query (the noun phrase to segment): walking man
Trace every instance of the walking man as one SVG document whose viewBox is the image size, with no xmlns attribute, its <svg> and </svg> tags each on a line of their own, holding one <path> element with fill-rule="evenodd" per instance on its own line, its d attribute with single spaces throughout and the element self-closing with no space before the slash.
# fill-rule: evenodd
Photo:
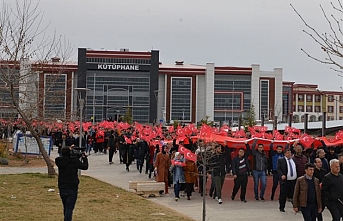
<svg viewBox="0 0 343 221">
<path fill-rule="evenodd" d="M 250 170 L 249 163 L 247 157 L 243 148 L 240 148 L 239 151 L 238 156 L 233 159 L 232 166 L 232 170 L 234 181 L 234 185 L 231 197 L 232 200 L 234 200 L 235 196 L 240 188 L 241 188 L 240 198 L 242 202 L 246 203 L 246 196 L 245 198 L 246 193 L 246 189 L 248 181 L 248 174 Z"/>
<path fill-rule="evenodd" d="M 330 164 L 331 172 L 324 176 L 322 184 L 322 192 L 323 196 L 327 198 L 327 207 L 331 214 L 332 218 L 333 221 L 340 221 L 343 216 L 343 175 L 341 174 L 340 173 L 340 169 L 339 160 L 335 159 L 331 159 Z"/>
<path fill-rule="evenodd" d="M 267 181 L 266 174 L 268 162 L 268 160 L 264 152 L 264 145 L 262 144 L 258 144 L 258 147 L 256 151 L 255 146 L 257 142 L 257 140 L 255 140 L 252 146 L 251 151 L 251 152 L 253 156 L 253 169 L 252 173 L 254 182 L 254 188 L 255 200 L 258 200 L 265 201 L 264 196 Z M 247 151 L 250 152 L 250 147 L 246 140 L 245 142 L 247 149 Z M 258 194 L 258 188 L 261 183 L 261 187 L 260 196 Z"/>
<path fill-rule="evenodd" d="M 305 166 L 305 175 L 298 178 L 296 182 L 293 199 L 293 209 L 295 212 L 299 212 L 299 207 L 301 211 L 305 221 L 316 221 L 317 215 L 322 212 L 321 198 L 321 194 L 320 190 L 319 181 L 316 177 L 313 176 L 315 167 L 312 163 L 306 163 Z"/>
<path fill-rule="evenodd" d="M 294 189 L 297 176 L 296 166 L 294 161 L 293 160 L 291 151 L 287 148 L 284 152 L 285 157 L 278 160 L 278 164 L 277 169 L 280 179 L 280 191 L 279 204 L 279 208 L 280 212 L 285 212 L 286 197 L 291 195 L 293 199 L 293 197 Z"/>
</svg>

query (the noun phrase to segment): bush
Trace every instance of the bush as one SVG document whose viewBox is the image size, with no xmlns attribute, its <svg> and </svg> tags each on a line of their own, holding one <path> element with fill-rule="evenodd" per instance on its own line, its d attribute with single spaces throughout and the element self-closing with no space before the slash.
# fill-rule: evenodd
<svg viewBox="0 0 343 221">
<path fill-rule="evenodd" d="M 7 147 L 5 143 L 1 142 L 0 145 L 0 157 L 3 158 L 7 158 L 8 152 Z"/>
</svg>

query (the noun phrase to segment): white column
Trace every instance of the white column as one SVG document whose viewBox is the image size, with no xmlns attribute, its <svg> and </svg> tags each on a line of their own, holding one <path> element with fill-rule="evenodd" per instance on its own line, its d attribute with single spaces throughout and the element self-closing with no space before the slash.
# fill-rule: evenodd
<svg viewBox="0 0 343 221">
<path fill-rule="evenodd" d="M 206 91 L 205 98 L 205 116 L 209 116 L 209 121 L 213 121 L 214 119 L 214 63 L 208 63 L 206 64 L 205 81 L 205 86 L 206 84 L 205 91 Z"/>
</svg>

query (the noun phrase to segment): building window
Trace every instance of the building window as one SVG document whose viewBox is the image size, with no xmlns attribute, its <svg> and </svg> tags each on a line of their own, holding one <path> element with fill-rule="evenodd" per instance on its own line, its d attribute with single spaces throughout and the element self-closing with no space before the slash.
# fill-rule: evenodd
<svg viewBox="0 0 343 221">
<path fill-rule="evenodd" d="M 315 102 L 320 102 L 321 100 L 321 96 L 319 95 L 315 95 Z"/>
<path fill-rule="evenodd" d="M 321 107 L 319 106 L 315 106 L 315 112 L 318 112 L 316 113 L 321 112 Z"/>
<path fill-rule="evenodd" d="M 191 105 L 192 79 L 190 78 L 174 77 L 172 78 L 171 99 L 171 120 L 191 121 Z"/>
<path fill-rule="evenodd" d="M 306 100 L 307 102 L 311 102 L 312 100 L 312 95 L 306 95 Z"/>
<path fill-rule="evenodd" d="M 304 112 L 304 106 L 302 105 L 298 105 L 298 112 Z"/>
<path fill-rule="evenodd" d="M 44 77 L 44 95 L 45 93 L 44 100 L 44 117 L 52 119 L 53 118 L 58 118 L 60 117 L 65 118 L 66 104 L 66 99 L 67 75 L 65 74 L 45 74 Z"/>
<path fill-rule="evenodd" d="M 327 119 L 329 121 L 333 121 L 334 120 L 334 116 L 328 116 Z"/>
<path fill-rule="evenodd" d="M 328 95 L 328 102 L 333 102 L 334 100 L 334 96 L 332 95 Z"/>
<path fill-rule="evenodd" d="M 293 105 L 293 112 L 296 112 L 296 107 L 297 106 Z"/>
<path fill-rule="evenodd" d="M 339 120 L 343 120 L 343 117 L 339 117 Z"/>
<path fill-rule="evenodd" d="M 334 107 L 332 106 L 328 106 L 328 113 L 333 113 L 334 111 Z"/>
<path fill-rule="evenodd" d="M 339 106 L 339 109 L 340 113 L 343 113 L 343 106 Z"/>
<path fill-rule="evenodd" d="M 308 105 L 306 107 L 306 112 L 312 112 L 312 106 Z"/>
<path fill-rule="evenodd" d="M 304 101 L 304 95 L 300 94 L 298 94 L 298 101 Z"/>
<path fill-rule="evenodd" d="M 260 117 L 262 120 L 262 115 L 268 117 L 269 115 L 269 81 L 267 80 L 261 80 L 260 83 Z"/>
<path fill-rule="evenodd" d="M 343 96 L 341 94 L 339 97 L 339 101 L 342 102 L 343 102 Z"/>
</svg>

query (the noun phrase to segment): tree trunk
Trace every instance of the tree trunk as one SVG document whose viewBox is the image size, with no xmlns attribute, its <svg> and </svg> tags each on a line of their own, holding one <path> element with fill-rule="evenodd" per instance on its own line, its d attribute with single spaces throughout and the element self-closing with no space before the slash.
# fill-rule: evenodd
<svg viewBox="0 0 343 221">
<path fill-rule="evenodd" d="M 55 172 L 54 166 L 51 161 L 49 156 L 44 148 L 44 146 L 39 136 L 36 131 L 32 130 L 34 131 L 29 130 L 31 131 L 31 135 L 36 139 L 39 149 L 46 163 L 48 171 L 48 175 L 51 176 L 55 176 L 56 174 L 56 170 Z"/>
<path fill-rule="evenodd" d="M 206 221 L 206 175 L 207 171 L 206 170 L 207 164 L 206 162 L 204 166 L 203 164 L 203 175 L 202 173 L 203 179 L 203 183 L 200 185 L 203 185 L 203 208 L 202 221 Z"/>
</svg>

